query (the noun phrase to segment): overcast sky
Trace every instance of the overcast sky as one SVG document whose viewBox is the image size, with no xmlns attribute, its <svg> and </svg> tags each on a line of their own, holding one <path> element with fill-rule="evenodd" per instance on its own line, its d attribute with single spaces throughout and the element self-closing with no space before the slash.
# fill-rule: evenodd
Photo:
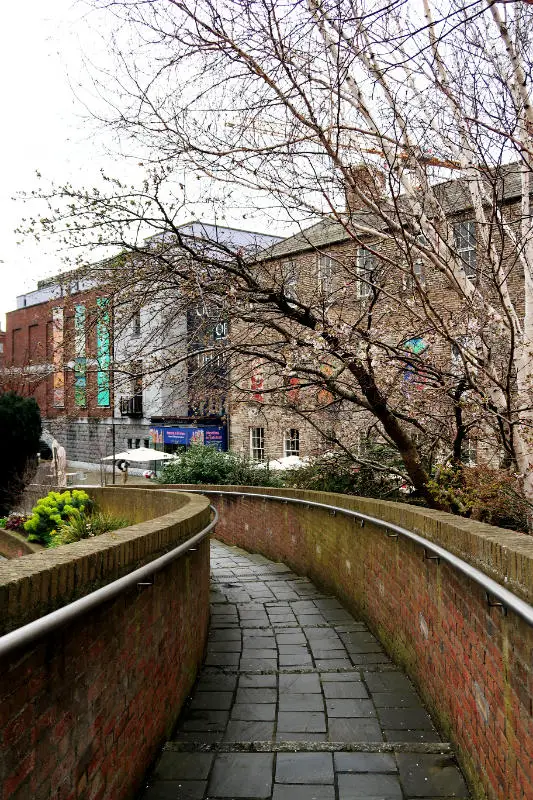
<svg viewBox="0 0 533 800">
<path fill-rule="evenodd" d="M 92 122 L 84 105 L 78 98 L 90 99 L 90 84 L 84 64 L 84 58 L 106 65 L 106 52 L 102 38 L 96 31 L 101 21 L 88 11 L 82 0 L 53 0 L 45 4 L 40 0 L 27 0 L 23 3 L 7 3 L 2 12 L 2 40 L 0 50 L 0 67 L 2 76 L 3 124 L 0 129 L 1 188 L 0 199 L 0 325 L 5 326 L 4 314 L 16 307 L 16 296 L 36 287 L 37 280 L 56 274 L 64 268 L 58 244 L 46 240 L 37 245 L 31 237 L 22 238 L 13 231 L 30 210 L 24 202 L 11 199 L 19 192 L 30 192 L 38 189 L 37 170 L 46 178 L 62 183 L 68 181 L 78 186 L 95 185 L 99 182 L 99 172 L 102 167 L 108 174 L 130 182 L 138 177 L 133 163 L 109 154 L 117 151 L 116 143 Z M 195 215 L 202 215 L 201 209 L 192 209 Z"/>
<path fill-rule="evenodd" d="M 79 98 L 94 105 L 84 59 L 89 59 L 97 65 L 109 66 L 105 38 L 108 17 L 90 12 L 83 0 L 25 0 L 25 3 L 6 3 L 2 12 L 2 38 L 0 50 L 0 67 L 2 76 L 3 124 L 0 128 L 1 189 L 0 194 L 0 325 L 5 326 L 4 314 L 16 307 L 16 296 L 36 287 L 37 280 L 56 274 L 64 268 L 58 244 L 50 241 L 36 242 L 30 237 L 22 237 L 14 232 L 31 210 L 24 202 L 11 199 L 18 193 L 35 191 L 44 183 L 37 181 L 36 172 L 59 183 L 70 181 L 76 186 L 92 186 L 98 184 L 100 169 L 129 183 L 138 180 L 137 164 L 119 157 L 117 144 L 91 120 L 86 107 Z M 249 204 L 247 200 L 248 215 L 243 219 L 243 208 L 225 209 L 219 218 L 225 224 L 273 232 L 259 211 L 256 220 L 249 221 Z M 186 214 L 212 221 L 216 218 L 211 208 L 189 202 Z M 33 213 L 45 213 L 47 209 L 41 204 L 41 212 L 34 206 Z M 287 235 L 291 231 L 282 229 L 278 222 L 278 233 Z"/>
<path fill-rule="evenodd" d="M 68 82 L 80 80 L 79 35 L 82 8 L 74 6 L 70 0 L 52 0 L 48 3 L 36 0 L 27 0 L 23 3 L 7 3 L 2 10 L 2 45 L 0 49 L 0 67 L 2 76 L 3 124 L 0 129 L 1 188 L 0 193 L 0 313 L 14 309 L 16 295 L 34 287 L 37 279 L 51 274 L 61 266 L 51 245 L 36 246 L 31 240 L 17 246 L 20 237 L 13 233 L 25 213 L 24 204 L 12 200 L 13 195 L 23 190 L 30 191 L 37 188 L 35 171 L 60 179 L 81 179 L 98 166 L 100 148 L 82 122 L 82 110 Z"/>
</svg>

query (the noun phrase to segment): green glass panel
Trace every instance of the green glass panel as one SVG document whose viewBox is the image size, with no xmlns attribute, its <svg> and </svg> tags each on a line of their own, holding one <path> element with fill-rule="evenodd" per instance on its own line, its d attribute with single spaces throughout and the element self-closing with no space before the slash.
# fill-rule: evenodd
<svg viewBox="0 0 533 800">
<path fill-rule="evenodd" d="M 97 354 L 96 352 L 98 366 L 97 377 L 97 406 L 110 406 L 110 379 L 109 372 L 111 360 L 111 353 L 109 303 L 108 298 L 97 298 L 97 305 L 98 315 L 96 335 L 97 333 Z"/>
</svg>

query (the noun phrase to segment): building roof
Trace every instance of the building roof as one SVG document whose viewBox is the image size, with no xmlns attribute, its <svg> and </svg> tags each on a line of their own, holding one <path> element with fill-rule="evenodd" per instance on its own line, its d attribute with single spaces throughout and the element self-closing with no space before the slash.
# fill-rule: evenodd
<svg viewBox="0 0 533 800">
<path fill-rule="evenodd" d="M 194 220 L 177 227 L 181 235 L 204 243 L 215 242 L 232 249 L 240 249 L 254 256 L 266 248 L 280 241 L 281 237 L 257 232 L 238 229 L 211 223 L 205 223 L 199 220 Z M 68 294 L 91 289 L 98 285 L 98 279 L 88 276 L 91 266 L 76 268 L 37 282 L 37 289 L 18 296 L 16 300 L 18 309 L 36 305 L 63 297 L 66 289 Z M 157 234 L 146 240 L 147 243 L 160 241 L 164 241 L 166 236 L 171 239 L 173 235 Z M 97 262 L 101 265 L 112 262 L 113 257 L 104 262 Z"/>
<path fill-rule="evenodd" d="M 283 240 L 263 252 L 263 258 L 280 258 L 308 250 L 320 249 L 353 238 L 340 218 L 344 215 L 332 216 L 328 215 L 311 227 Z M 521 164 L 516 161 L 485 173 L 484 179 L 491 193 L 495 191 L 499 202 L 508 202 L 519 197 L 521 193 Z M 446 215 L 453 215 L 465 212 L 473 206 L 467 178 L 460 178 L 433 185 L 433 189 Z M 384 230 L 386 226 L 383 219 L 369 211 L 363 210 L 351 215 L 363 226 Z M 400 195 L 397 202 L 401 204 L 406 195 Z"/>
</svg>

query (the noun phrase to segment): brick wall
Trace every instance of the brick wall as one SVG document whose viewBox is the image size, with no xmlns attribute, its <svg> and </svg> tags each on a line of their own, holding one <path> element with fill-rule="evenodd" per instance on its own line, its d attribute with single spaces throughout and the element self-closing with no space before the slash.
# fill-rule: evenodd
<svg viewBox="0 0 533 800">
<path fill-rule="evenodd" d="M 220 513 L 217 538 L 286 563 L 337 596 L 353 612 L 368 621 L 394 659 L 406 669 L 416 683 L 443 734 L 453 741 L 475 797 L 493 800 L 528 800 L 533 797 L 533 673 L 532 668 L 533 630 L 511 612 L 505 617 L 497 607 L 489 607 L 483 589 L 445 564 L 424 559 L 423 549 L 407 540 L 389 538 L 382 529 L 316 509 L 251 498 L 238 499 L 216 496 L 212 498 Z M 299 497 L 354 509 L 403 526 L 433 540 L 478 567 L 529 602 L 533 602 L 533 540 L 529 537 L 445 514 L 377 500 L 313 492 L 254 488 L 246 491 Z M 219 489 L 242 491 L 242 487 L 215 487 Z"/>
<path fill-rule="evenodd" d="M 185 555 L 157 575 L 153 586 L 128 592 L 19 653 L 0 662 L 0 799 L 5 800 L 115 800 L 134 797 L 160 745 L 170 733 L 182 704 L 190 690 L 203 655 L 208 622 L 209 572 L 209 541 L 204 541 L 195 551 Z M 140 524 L 98 538 L 19 559 L 0 566 L 0 603 L 5 610 L 4 629 L 16 626 L 88 592 L 154 558 L 202 529 L 209 520 L 208 501 L 204 498 L 130 488 L 94 490 L 95 500 L 112 513 L 126 514 Z M 165 516 L 150 520 L 157 512 Z"/>
<path fill-rule="evenodd" d="M 4 529 L 0 529 L 0 555 L 7 559 L 11 559 L 38 552 L 42 549 L 41 546 L 29 542 L 21 535 L 14 531 L 9 531 Z"/>
</svg>

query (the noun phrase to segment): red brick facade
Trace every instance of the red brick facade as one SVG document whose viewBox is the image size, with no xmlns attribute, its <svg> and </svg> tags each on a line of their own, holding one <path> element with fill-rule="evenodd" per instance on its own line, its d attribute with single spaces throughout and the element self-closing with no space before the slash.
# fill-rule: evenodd
<svg viewBox="0 0 533 800">
<path fill-rule="evenodd" d="M 6 314 L 6 326 L 5 365 L 9 373 L 9 381 L 20 386 L 19 390 L 34 397 L 38 403 L 44 420 L 64 417 L 89 418 L 104 418 L 112 416 L 112 394 L 109 406 L 100 406 L 97 401 L 96 354 L 96 300 L 102 295 L 96 290 L 90 290 L 17 309 Z M 86 402 L 84 406 L 75 402 L 75 379 L 74 368 L 75 348 L 74 307 L 81 304 L 86 310 L 85 337 L 85 349 L 87 362 L 86 381 Z M 61 406 L 54 402 L 54 372 L 58 373 L 58 365 L 53 363 L 55 359 L 61 359 L 64 376 L 64 401 Z M 62 343 L 54 343 L 53 324 L 53 313 L 56 308 L 63 309 Z M 21 367 L 23 374 L 18 373 Z"/>
</svg>

